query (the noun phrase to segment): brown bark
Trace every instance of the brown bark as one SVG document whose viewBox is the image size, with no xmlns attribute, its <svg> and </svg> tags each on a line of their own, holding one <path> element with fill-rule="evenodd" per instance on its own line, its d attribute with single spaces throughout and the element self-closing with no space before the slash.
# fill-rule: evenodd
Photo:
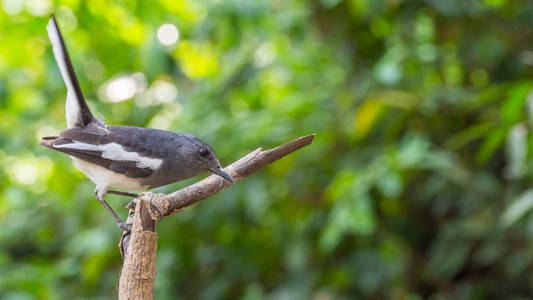
<svg viewBox="0 0 533 300">
<path fill-rule="evenodd" d="M 138 198 L 134 210 L 130 208 L 130 214 L 128 218 L 128 223 L 133 222 L 131 233 L 124 233 L 119 246 L 124 259 L 124 263 L 119 282 L 119 299 L 153 299 L 153 293 L 156 274 L 155 263 L 157 244 L 157 234 L 155 230 L 156 222 L 162 218 L 181 211 L 187 207 L 204 199 L 228 187 L 233 184 L 216 175 L 212 175 L 196 183 L 168 195 L 161 194 L 145 193 Z M 259 148 L 225 168 L 237 182 L 275 161 L 295 151 L 312 143 L 314 134 L 298 138 L 272 149 L 264 151 Z"/>
<path fill-rule="evenodd" d="M 150 199 L 153 194 L 144 194 L 137 198 L 134 213 L 128 217 L 128 221 L 133 221 L 131 232 L 129 235 L 123 235 L 123 243 L 125 236 L 129 237 L 129 241 L 124 245 L 129 251 L 124 252 L 124 263 L 119 282 L 119 300 L 139 299 L 148 300 L 153 299 L 153 295 L 156 275 L 156 256 L 158 235 L 155 231 L 155 226 L 156 222 L 150 217 Z"/>
</svg>

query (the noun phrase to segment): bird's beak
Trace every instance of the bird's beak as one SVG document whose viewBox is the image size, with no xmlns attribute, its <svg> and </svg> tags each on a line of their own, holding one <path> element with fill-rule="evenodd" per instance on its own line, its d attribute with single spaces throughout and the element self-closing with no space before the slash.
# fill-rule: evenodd
<svg viewBox="0 0 533 300">
<path fill-rule="evenodd" d="M 235 183 L 235 179 L 233 178 L 231 174 L 221 167 L 218 167 L 211 170 L 214 174 L 218 175 L 227 180 L 231 182 L 231 183 Z"/>
</svg>

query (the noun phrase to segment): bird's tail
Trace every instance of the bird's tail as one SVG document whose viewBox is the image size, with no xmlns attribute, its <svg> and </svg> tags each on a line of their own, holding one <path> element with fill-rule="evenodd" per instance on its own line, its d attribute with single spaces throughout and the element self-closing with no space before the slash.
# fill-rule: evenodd
<svg viewBox="0 0 533 300">
<path fill-rule="evenodd" d="M 49 148 L 54 149 L 53 144 L 54 141 L 60 137 L 57 136 L 47 136 L 49 137 L 44 137 L 39 141 L 39 145 Z"/>
<path fill-rule="evenodd" d="M 74 127 L 84 127 L 92 122 L 97 121 L 90 111 L 85 100 L 80 87 L 60 31 L 54 16 L 52 15 L 47 26 L 48 35 L 52 45 L 55 58 L 60 70 L 60 72 L 67 88 L 66 113 L 67 124 L 69 128 Z"/>
</svg>

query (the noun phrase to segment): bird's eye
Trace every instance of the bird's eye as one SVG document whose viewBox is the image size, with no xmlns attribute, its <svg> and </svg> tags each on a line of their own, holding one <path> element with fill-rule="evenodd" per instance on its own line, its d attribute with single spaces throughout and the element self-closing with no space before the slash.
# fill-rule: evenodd
<svg viewBox="0 0 533 300">
<path fill-rule="evenodd" d="M 209 155 L 209 151 L 205 148 L 200 148 L 199 151 L 200 156 L 205 157 L 207 157 Z"/>
</svg>

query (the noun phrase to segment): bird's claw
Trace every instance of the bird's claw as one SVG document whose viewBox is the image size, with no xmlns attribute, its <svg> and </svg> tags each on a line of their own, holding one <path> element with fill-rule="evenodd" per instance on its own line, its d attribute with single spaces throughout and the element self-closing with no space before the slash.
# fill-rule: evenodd
<svg viewBox="0 0 533 300">
<path fill-rule="evenodd" d="M 136 199 L 134 199 L 130 201 L 125 207 L 126 208 L 130 209 L 134 209 L 136 204 Z"/>
<path fill-rule="evenodd" d="M 131 231 L 132 225 L 131 223 L 122 222 L 121 221 L 118 225 L 121 230 L 122 228 L 122 230 L 127 232 Z"/>
</svg>

